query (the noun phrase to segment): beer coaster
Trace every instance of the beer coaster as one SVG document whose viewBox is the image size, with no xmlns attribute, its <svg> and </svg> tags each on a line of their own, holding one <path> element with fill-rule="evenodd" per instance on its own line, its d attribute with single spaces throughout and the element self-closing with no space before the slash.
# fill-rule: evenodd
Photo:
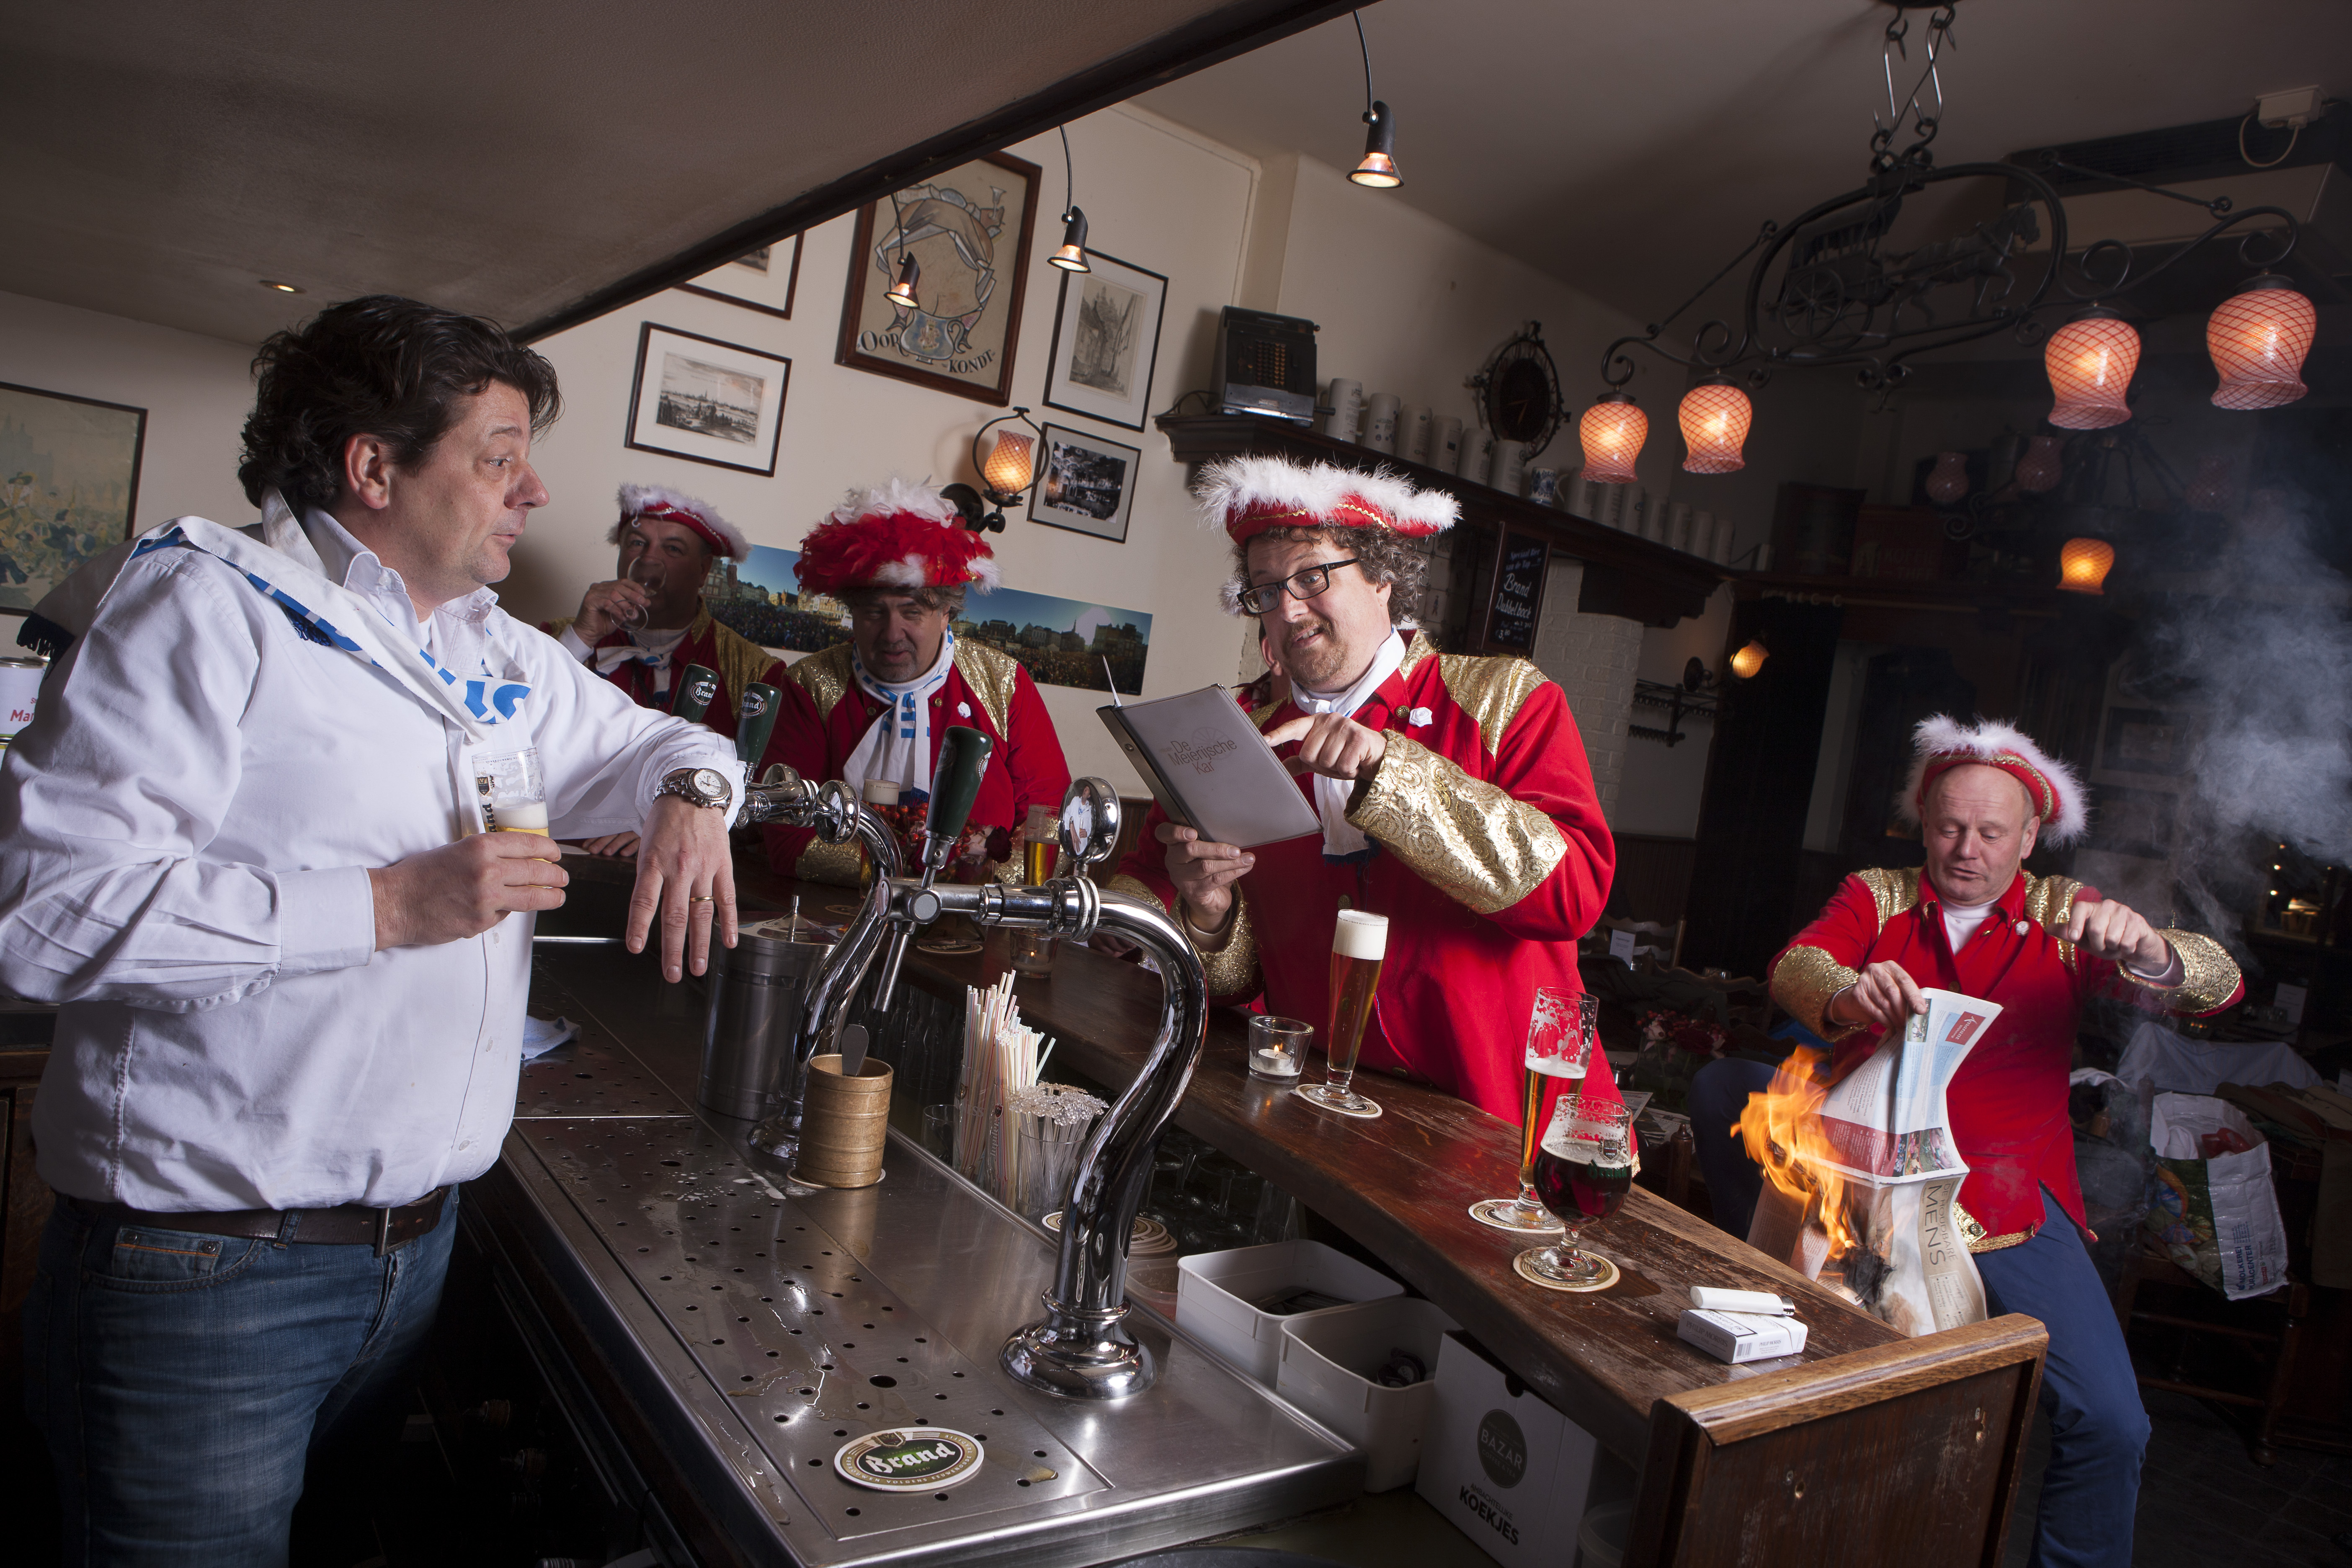
<svg viewBox="0 0 2352 1568">
<path fill-rule="evenodd" d="M 1521 1253 L 1514 1258 L 1514 1268 L 1520 1278 L 1541 1288 L 1564 1293 L 1590 1293 L 1603 1290 L 1616 1284 L 1621 1277 L 1619 1268 L 1611 1260 L 1588 1252 L 1587 1256 L 1601 1265 L 1603 1272 L 1598 1279 L 1587 1284 L 1565 1284 L 1549 1279 L 1531 1271 L 1528 1264 L 1528 1253 Z"/>
<path fill-rule="evenodd" d="M 1368 1109 L 1358 1110 L 1328 1103 L 1297 1090 L 1293 1090 L 1294 1097 L 1320 1110 L 1343 1116 L 1367 1120 L 1378 1118 L 1384 1113 L 1379 1103 L 1359 1095 Z"/>
<path fill-rule="evenodd" d="M 894 1492 L 938 1491 L 971 1479 L 984 1464 L 985 1453 L 979 1438 L 955 1430 L 929 1426 L 891 1428 L 867 1434 L 843 1446 L 833 1458 L 835 1469 L 842 1478 L 864 1488 Z"/>
<path fill-rule="evenodd" d="M 787 1172 L 787 1180 L 798 1185 L 813 1189 L 853 1191 L 865 1190 L 865 1187 L 854 1188 L 843 1188 L 805 1176 L 796 1170 Z M 887 1178 L 887 1172 L 886 1168 L 877 1175 L 874 1183 L 866 1184 L 866 1187 L 877 1184 Z"/>
<path fill-rule="evenodd" d="M 975 940 L 928 940 L 915 943 L 919 951 L 938 955 L 961 955 L 981 952 L 983 943 Z"/>
<path fill-rule="evenodd" d="M 1536 1226 L 1519 1225 L 1501 1216 L 1517 1209 L 1517 1201 L 1512 1199 L 1486 1199 L 1470 1205 L 1467 1211 L 1473 1220 L 1494 1228 L 1519 1235 L 1534 1236 L 1563 1232 L 1564 1227 L 1549 1215 L 1545 1215 L 1545 1224 Z"/>
</svg>

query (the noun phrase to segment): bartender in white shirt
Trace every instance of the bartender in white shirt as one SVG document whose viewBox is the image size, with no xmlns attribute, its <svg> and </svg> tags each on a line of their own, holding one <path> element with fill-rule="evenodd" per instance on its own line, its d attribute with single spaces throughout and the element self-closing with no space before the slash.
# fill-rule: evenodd
<svg viewBox="0 0 2352 1568">
<path fill-rule="evenodd" d="M 503 758 L 535 751 L 559 835 L 641 831 L 646 841 L 625 937 L 640 952 L 657 920 L 666 975 L 703 971 L 713 935 L 731 945 L 736 923 L 726 833 L 741 782 L 729 747 L 707 731 L 646 709 L 499 608 L 493 592 L 530 511 L 548 501 L 529 451 L 560 405 L 552 366 L 489 323 L 386 296 L 344 302 L 265 344 L 239 479 L 263 511 L 260 536 L 184 517 L 107 553 L 43 602 L 27 632 L 57 652 L 36 721 L 15 739 L 0 777 L 0 983 L 21 996 L 63 1004 L 33 1120 L 41 1174 L 58 1193 L 26 1316 L 30 1407 L 51 1445 L 73 1562 L 282 1563 L 306 1467 L 387 1405 L 434 1317 L 454 1233 L 457 1186 L 495 1162 L 515 1103 L 534 911 L 560 906 L 566 877 L 542 834 L 484 831 L 477 782 Z"/>
</svg>

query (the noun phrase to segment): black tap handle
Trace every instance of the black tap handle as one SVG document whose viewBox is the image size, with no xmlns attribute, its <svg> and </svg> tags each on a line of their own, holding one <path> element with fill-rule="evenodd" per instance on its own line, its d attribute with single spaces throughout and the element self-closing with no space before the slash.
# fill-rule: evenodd
<svg viewBox="0 0 2352 1568">
<path fill-rule="evenodd" d="M 994 742 L 984 732 L 968 726 L 949 727 L 941 738 L 926 819 L 926 834 L 934 840 L 954 841 L 961 838 L 974 803 Z"/>
<path fill-rule="evenodd" d="M 747 780 L 755 776 L 776 722 L 780 696 L 776 689 L 763 682 L 751 682 L 744 689 L 740 713 L 736 745 L 739 758 L 745 765 Z"/>
</svg>

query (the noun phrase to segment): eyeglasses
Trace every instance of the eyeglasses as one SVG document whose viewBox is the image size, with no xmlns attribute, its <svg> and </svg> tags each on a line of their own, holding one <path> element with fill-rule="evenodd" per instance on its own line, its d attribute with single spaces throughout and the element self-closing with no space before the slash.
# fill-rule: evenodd
<svg viewBox="0 0 2352 1568">
<path fill-rule="evenodd" d="M 1331 572 L 1342 566 L 1358 563 L 1360 557 L 1313 564 L 1275 583 L 1252 586 L 1238 593 L 1238 603 L 1251 615 L 1262 615 L 1275 607 L 1286 591 L 1293 597 L 1304 600 L 1318 596 L 1328 589 Z"/>
</svg>

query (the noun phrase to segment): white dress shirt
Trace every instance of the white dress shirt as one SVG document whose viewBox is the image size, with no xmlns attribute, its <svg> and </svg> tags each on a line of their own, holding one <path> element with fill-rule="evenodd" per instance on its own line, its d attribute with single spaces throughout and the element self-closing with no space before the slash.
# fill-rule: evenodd
<svg viewBox="0 0 2352 1568">
<path fill-rule="evenodd" d="M 14 740 L 0 768 L 0 982 L 23 997 L 64 1003 L 33 1120 L 41 1174 L 60 1193 L 167 1211 L 400 1204 L 484 1172 L 495 1160 L 514 1110 L 533 917 L 518 913 L 475 939 L 376 952 L 370 868 L 446 845 L 469 828 L 452 795 L 466 753 L 458 725 L 366 659 L 299 636 L 289 615 L 218 556 L 172 547 L 130 559 L 85 633 L 48 673 L 37 721 Z M 498 749 L 537 748 L 558 833 L 570 837 L 641 827 L 662 776 L 682 766 L 714 766 L 740 780 L 730 744 L 709 731 L 639 707 L 480 591 L 419 620 L 399 577 L 323 512 L 302 521 L 330 581 L 338 581 L 450 672 L 530 688 L 495 734 Z"/>
</svg>

